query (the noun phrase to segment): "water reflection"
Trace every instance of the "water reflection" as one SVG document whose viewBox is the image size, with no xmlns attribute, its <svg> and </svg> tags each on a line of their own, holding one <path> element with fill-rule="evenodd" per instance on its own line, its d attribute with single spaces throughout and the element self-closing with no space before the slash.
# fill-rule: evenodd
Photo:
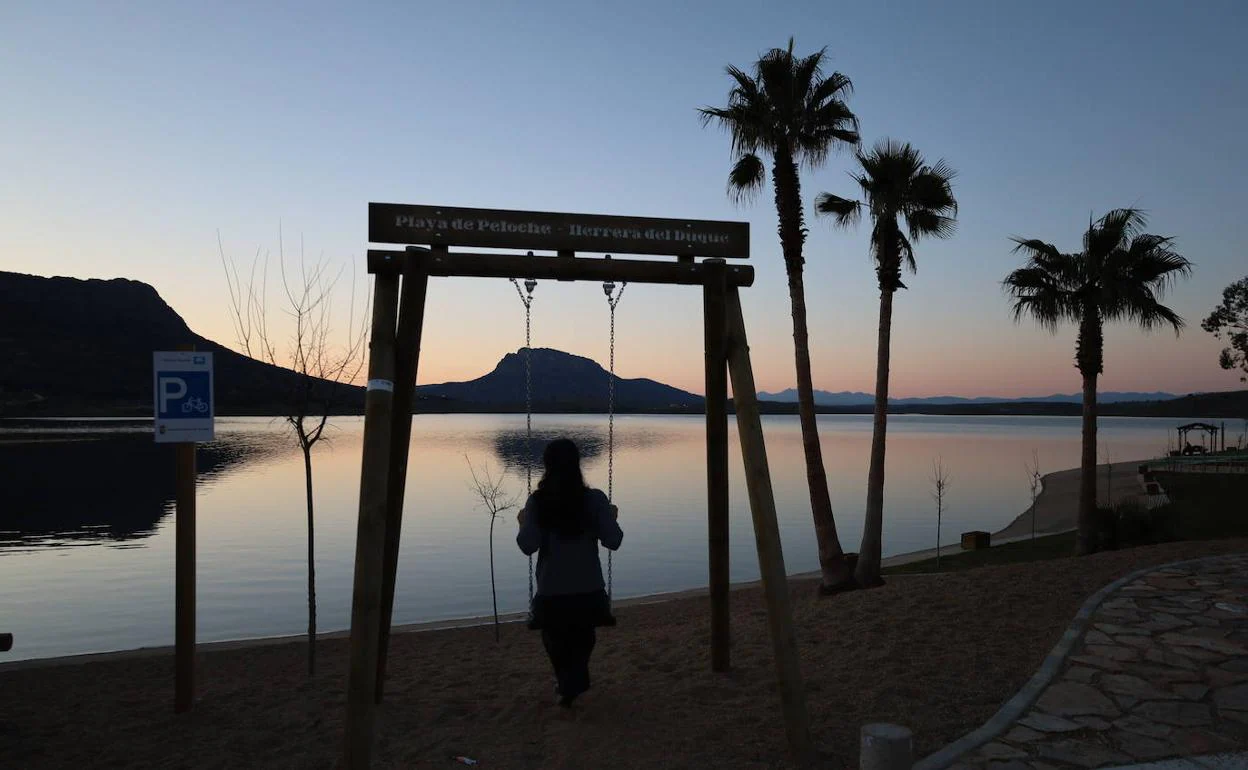
<svg viewBox="0 0 1248 770">
<path fill-rule="evenodd" d="M 606 430 L 598 431 L 591 428 L 579 426 L 561 430 L 534 430 L 530 440 L 525 430 L 508 429 L 499 431 L 492 437 L 492 447 L 494 454 L 507 470 L 522 474 L 529 469 L 536 475 L 542 472 L 542 453 L 547 443 L 560 438 L 569 438 L 577 444 L 584 460 L 591 461 L 605 450 L 607 443 Z"/>
<path fill-rule="evenodd" d="M 50 430 L 28 441 L 0 441 L 0 465 L 5 505 L 0 510 L 0 549 L 15 550 L 104 543 L 124 548 L 152 535 L 161 519 L 170 511 L 175 496 L 173 446 L 154 443 L 149 432 L 137 433 L 132 426 L 87 436 L 80 434 L 49 438 Z M 224 434 L 218 441 L 200 446 L 197 458 L 200 487 L 208 486 L 232 470 L 289 447 L 281 433 Z"/>
<path fill-rule="evenodd" d="M 524 427 L 499 429 L 490 438 L 494 455 L 503 465 L 505 470 L 522 475 L 527 469 L 538 475 L 542 472 L 542 453 L 546 445 L 555 439 L 566 438 L 576 442 L 585 465 L 591 465 L 608 451 L 608 425 L 569 424 L 558 428 L 541 427 L 533 429 L 531 442 Z M 672 442 L 676 437 L 671 433 L 634 427 L 626 416 L 618 419 L 614 442 L 617 451 L 653 449 Z"/>
</svg>

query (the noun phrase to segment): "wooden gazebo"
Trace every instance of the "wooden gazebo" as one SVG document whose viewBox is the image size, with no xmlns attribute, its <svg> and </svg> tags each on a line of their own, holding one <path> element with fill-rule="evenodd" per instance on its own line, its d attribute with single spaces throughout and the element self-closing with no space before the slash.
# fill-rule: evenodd
<svg viewBox="0 0 1248 770">
<path fill-rule="evenodd" d="M 1221 450 L 1225 450 L 1225 429 L 1208 423 L 1195 422 L 1177 427 L 1179 451 L 1182 455 L 1215 453 L 1219 451 L 1219 434 L 1221 434 Z M 1188 435 L 1193 432 L 1197 432 L 1201 439 L 1201 444 L 1193 445 L 1188 442 Z"/>
</svg>

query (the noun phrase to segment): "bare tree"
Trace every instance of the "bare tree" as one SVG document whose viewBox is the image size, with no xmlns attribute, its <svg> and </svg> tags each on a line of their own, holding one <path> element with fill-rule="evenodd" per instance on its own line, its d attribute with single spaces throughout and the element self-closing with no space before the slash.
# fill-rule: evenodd
<svg viewBox="0 0 1248 770">
<path fill-rule="evenodd" d="M 1032 502 L 1030 511 L 1031 515 L 1032 532 L 1031 537 L 1033 542 L 1036 538 L 1036 509 L 1038 496 L 1042 488 L 1042 477 L 1038 455 L 1038 450 L 1032 449 L 1032 461 L 1026 465 Z"/>
<path fill-rule="evenodd" d="M 344 275 L 345 265 L 337 268 L 323 256 L 309 264 L 301 237 L 297 272 L 288 272 L 280 228 L 278 261 L 282 302 L 281 310 L 291 328 L 285 346 L 272 327 L 268 301 L 269 252 L 256 251 L 245 281 L 233 259 L 227 257 L 218 231 L 218 246 L 229 289 L 232 317 L 238 345 L 247 356 L 294 372 L 289 390 L 282 399 L 283 418 L 294 434 L 304 460 L 307 527 L 308 594 L 308 676 L 315 674 L 316 607 L 314 502 L 312 448 L 324 439 L 328 418 L 340 407 L 345 385 L 356 381 L 365 363 L 367 324 L 370 297 L 366 291 L 362 312 L 357 314 L 356 284 L 353 266 L 350 275 L 350 293 L 346 329 L 341 333 L 334 327 L 334 292 Z"/>
<path fill-rule="evenodd" d="M 939 457 L 933 462 L 933 474 L 931 478 L 933 489 L 932 495 L 937 503 L 936 563 L 937 570 L 939 571 L 941 558 L 941 543 L 940 536 L 943 513 L 943 500 L 951 478 Z"/>
<path fill-rule="evenodd" d="M 508 492 L 505 487 L 505 475 L 501 472 L 495 477 L 486 465 L 479 474 L 469 457 L 464 455 L 472 477 L 470 487 L 480 500 L 478 506 L 486 511 L 490 518 L 489 537 L 489 556 L 494 626 L 496 643 L 500 637 L 494 560 L 493 539 L 495 524 L 504 512 L 517 507 L 518 497 Z"/>
</svg>

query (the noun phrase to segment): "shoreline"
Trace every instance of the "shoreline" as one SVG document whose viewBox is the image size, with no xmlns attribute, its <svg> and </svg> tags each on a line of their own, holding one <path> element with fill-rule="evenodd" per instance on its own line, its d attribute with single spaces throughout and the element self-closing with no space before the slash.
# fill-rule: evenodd
<svg viewBox="0 0 1248 770">
<path fill-rule="evenodd" d="M 1036 502 L 1037 536 L 1057 534 L 1073 530 L 1077 510 L 1079 468 L 1048 473 L 1041 478 L 1042 488 Z M 0 671 L 85 664 L 101 661 L 170 656 L 175 653 L 172 645 L 155 646 L 8 661 L 0 661 Z M 395 624 L 392 635 L 432 632 L 492 625 L 493 615 L 475 615 L 456 618 Z M 276 646 L 306 642 L 306 634 L 253 637 L 197 643 L 196 652 L 206 652 Z M 625 607 L 658 604 L 709 595 L 709 585 L 661 592 L 616 600 L 614 606 Z M 1114 500 L 1140 492 L 1134 469 L 1144 461 L 1113 463 L 1112 479 Z M 1005 527 L 993 533 L 991 541 L 994 546 L 1030 538 L 1030 506 Z M 934 558 L 937 549 L 929 548 L 890 556 L 883 559 L 880 566 L 886 568 Z M 795 582 L 813 581 L 819 577 L 818 570 L 789 574 L 788 580 Z M 317 634 L 318 641 L 349 637 L 350 630 L 346 628 Z M 744 591 L 759 587 L 760 579 L 731 583 L 730 591 Z M 500 613 L 500 624 L 518 623 L 524 619 L 525 612 Z M 941 545 L 941 552 L 960 552 L 959 544 Z M 1098 497 L 1102 492 L 1103 476 L 1098 473 Z M 891 578 L 904 578 L 912 576 L 895 575 Z M 14 642 L 20 644 L 20 635 Z"/>
<path fill-rule="evenodd" d="M 706 649 L 710 637 L 706 598 L 662 601 L 620 610 L 621 629 L 600 635 L 592 667 L 596 685 L 571 717 L 552 706 L 549 668 L 539 637 L 515 622 L 501 628 L 498 642 L 489 627 L 394 635 L 387 670 L 384 704 L 378 712 L 376 765 L 379 767 L 442 767 L 449 757 L 468 756 L 483 766 L 537 769 L 583 767 L 587 752 L 603 746 L 628 746 L 628 750 L 590 753 L 602 769 L 711 766 L 724 769 L 792 766 L 783 753 L 786 745 L 775 683 L 774 651 L 761 589 L 733 592 L 732 668 L 729 674 L 711 672 Z M 1189 541 L 1103 553 L 1061 563 L 1024 563 L 892 580 L 884 588 L 842 594 L 831 600 L 817 595 L 813 580 L 791 584 L 797 650 L 810 707 L 810 732 L 828 767 L 856 767 L 861 724 L 886 721 L 912 729 L 916 756 L 927 756 L 989 720 L 1034 674 L 1091 593 L 1142 567 L 1248 550 L 1248 539 Z M 0 766 L 74 769 L 91 766 L 199 767 L 332 767 L 341 754 L 350 650 L 345 637 L 318 642 L 316 676 L 307 675 L 307 644 L 253 646 L 197 656 L 196 699 L 192 714 L 175 714 L 173 656 L 99 660 L 84 666 L 46 666 L 0 672 L 5 691 L 21 695 L 0 702 Z"/>
</svg>

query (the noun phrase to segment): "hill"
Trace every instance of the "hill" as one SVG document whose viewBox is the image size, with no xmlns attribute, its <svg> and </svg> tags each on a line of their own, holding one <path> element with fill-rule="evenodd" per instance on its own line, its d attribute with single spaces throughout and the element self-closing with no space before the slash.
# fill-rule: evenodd
<svg viewBox="0 0 1248 770">
<path fill-rule="evenodd" d="M 247 358 L 193 332 L 151 286 L 136 281 L 49 278 L 0 271 L 0 417 L 75 416 L 148 416 L 151 412 L 151 352 L 188 343 L 215 354 L 218 414 L 278 414 L 299 377 L 294 372 Z M 606 409 L 608 374 L 593 360 L 550 349 L 532 350 L 534 410 L 548 412 L 602 412 Z M 505 355 L 492 371 L 474 380 L 419 386 L 415 412 L 515 412 L 524 410 L 524 350 Z M 1124 398 L 1170 394 L 1101 394 L 1101 415 L 1242 418 L 1248 416 L 1248 390 L 1136 401 Z M 1079 403 L 1058 395 L 1035 401 L 941 398 L 894 401 L 889 412 L 982 415 L 1078 415 Z M 617 379 L 616 400 L 620 412 L 701 413 L 703 397 L 646 378 Z M 337 413 L 360 414 L 365 392 L 355 385 L 333 385 Z M 824 413 L 871 413 L 869 394 L 826 394 L 864 399 L 860 403 L 822 404 L 817 409 Z M 783 394 L 760 394 L 782 400 L 761 403 L 764 414 L 795 414 L 796 404 L 783 400 Z"/>
<path fill-rule="evenodd" d="M 214 354 L 218 414 L 276 414 L 297 380 L 294 372 L 247 358 L 195 333 L 149 284 L 124 279 L 92 280 L 41 277 L 0 271 L 0 416 L 119 416 L 152 414 L 152 351 L 190 344 Z M 360 412 L 363 404 L 363 388 L 339 384 L 331 390 L 345 412 Z"/>
<path fill-rule="evenodd" d="M 606 410 L 609 374 L 603 367 L 591 359 L 548 348 L 534 348 L 531 353 L 533 410 L 548 412 L 597 412 Z M 418 386 L 417 393 L 421 398 L 417 411 L 522 411 L 525 407 L 525 368 L 524 349 L 505 355 L 490 373 L 470 381 Z M 629 379 L 617 378 L 615 388 L 616 408 L 622 412 L 701 412 L 703 405 L 703 397 L 645 378 Z"/>
</svg>

